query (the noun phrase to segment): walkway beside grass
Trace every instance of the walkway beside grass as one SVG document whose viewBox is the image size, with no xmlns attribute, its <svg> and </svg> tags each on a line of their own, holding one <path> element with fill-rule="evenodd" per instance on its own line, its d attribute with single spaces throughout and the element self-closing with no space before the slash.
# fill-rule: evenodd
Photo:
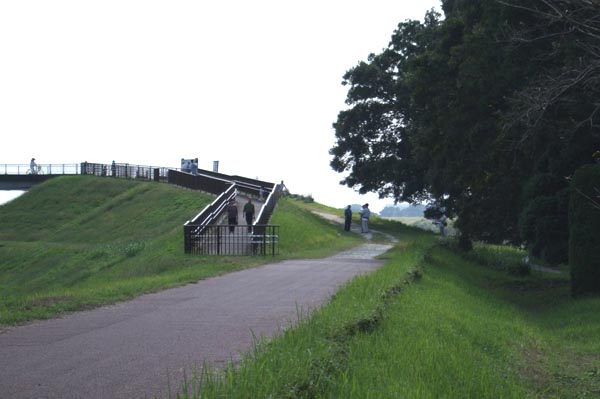
<svg viewBox="0 0 600 399">
<path fill-rule="evenodd" d="M 59 319 L 38 322 L 8 330 L 0 335 L 0 397 L 16 399 L 45 398 L 112 398 L 173 397 L 185 375 L 189 376 L 205 362 L 216 366 L 241 358 L 240 354 L 252 349 L 253 337 L 270 337 L 293 324 L 299 316 L 325 303 L 340 286 L 359 274 L 371 272 L 383 263 L 373 258 L 391 248 L 382 244 L 366 244 L 328 258 L 313 260 L 290 260 L 207 279 L 194 284 L 140 297 L 131 301 L 90 311 L 75 313 Z"/>
</svg>

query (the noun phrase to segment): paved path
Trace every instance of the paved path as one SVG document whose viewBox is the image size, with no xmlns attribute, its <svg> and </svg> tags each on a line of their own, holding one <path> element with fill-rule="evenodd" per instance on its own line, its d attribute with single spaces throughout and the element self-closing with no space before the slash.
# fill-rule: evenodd
<svg viewBox="0 0 600 399">
<path fill-rule="evenodd" d="M 365 244 L 357 248 L 320 260 L 291 260 L 203 280 L 198 283 L 140 297 L 131 301 L 90 311 L 75 313 L 63 318 L 39 322 L 8 330 L 0 335 L 0 398 L 14 399 L 71 398 L 123 398 L 166 397 L 174 392 L 186 372 L 189 377 L 193 368 L 205 362 L 218 366 L 237 359 L 252 346 L 252 335 L 268 337 L 289 326 L 297 319 L 298 308 L 305 312 L 325 303 L 341 285 L 358 274 L 370 272 L 382 263 L 372 258 L 390 248 L 386 245 Z"/>
</svg>

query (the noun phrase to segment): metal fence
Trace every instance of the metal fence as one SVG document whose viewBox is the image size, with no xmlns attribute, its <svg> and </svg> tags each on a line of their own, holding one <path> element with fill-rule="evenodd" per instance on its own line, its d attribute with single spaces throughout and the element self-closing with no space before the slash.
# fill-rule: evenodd
<svg viewBox="0 0 600 399">
<path fill-rule="evenodd" d="M 0 174 L 5 175 L 32 175 L 30 174 L 50 175 L 79 174 L 81 166 L 80 164 L 38 164 L 36 169 L 32 171 L 29 164 L 0 164 Z"/>
<path fill-rule="evenodd" d="M 75 164 L 37 164 L 37 167 L 32 170 L 29 164 L 0 164 L 0 175 L 73 175 L 77 174 L 125 178 L 166 182 L 168 179 L 168 173 L 171 168 L 120 163 L 107 164 L 83 162 Z"/>
<path fill-rule="evenodd" d="M 170 168 L 162 167 L 137 165 L 124 163 L 118 163 L 104 164 L 83 162 L 80 167 L 82 175 L 91 175 L 109 177 L 125 178 L 130 179 L 152 181 L 163 182 L 167 182 Z"/>
<path fill-rule="evenodd" d="M 201 229 L 193 225 L 185 225 L 184 229 L 186 253 L 205 255 L 269 255 L 274 256 L 278 254 L 279 231 L 279 226 L 275 225 L 254 225 L 250 226 L 240 225 L 208 225 Z"/>
</svg>

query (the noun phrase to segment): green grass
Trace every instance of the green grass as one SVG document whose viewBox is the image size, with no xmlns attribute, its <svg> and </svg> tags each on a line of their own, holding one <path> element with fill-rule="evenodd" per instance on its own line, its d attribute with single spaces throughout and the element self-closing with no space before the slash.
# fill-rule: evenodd
<svg viewBox="0 0 600 399">
<path fill-rule="evenodd" d="M 341 234 L 340 230 L 311 214 L 299 211 L 296 201 L 281 200 L 272 223 L 282 225 L 280 255 L 274 259 L 269 257 L 225 257 L 185 255 L 183 251 L 183 224 L 210 203 L 215 197 L 171 185 L 87 176 L 67 176 L 52 179 L 35 187 L 20 197 L 0 207 L 0 325 L 12 325 L 32 320 L 54 317 L 60 313 L 85 309 L 129 299 L 138 295 L 192 282 L 205 278 L 289 257 L 313 257 L 327 255 L 356 244 L 359 238 L 351 234 Z"/>
<path fill-rule="evenodd" d="M 373 218 L 371 228 L 397 237 L 399 241 L 383 258 L 387 261 L 377 272 L 355 278 L 341 289 L 328 304 L 309 316 L 299 311 L 297 325 L 271 340 L 257 341 L 254 349 L 238 363 L 219 370 L 206 367 L 182 383 L 182 398 L 522 398 L 600 398 L 600 298 L 572 299 L 569 294 L 569 274 L 545 274 L 534 270 L 528 275 L 511 272 L 522 264 L 524 253 L 516 248 L 478 244 L 467 256 L 457 251 L 452 241 L 396 222 Z M 52 179 L 0 208 L 0 323 L 13 324 L 110 303 L 215 275 L 287 258 L 322 257 L 360 243 L 362 238 L 313 214 L 313 210 L 341 215 L 343 210 L 287 199 L 280 201 L 272 221 L 282 227 L 279 257 L 219 257 L 183 255 L 181 226 L 214 198 L 168 185 L 79 176 Z"/>
<path fill-rule="evenodd" d="M 287 258 L 318 258 L 338 252 L 363 242 L 360 236 L 345 232 L 341 226 L 332 223 L 314 214 L 310 210 L 330 211 L 334 214 L 340 211 L 317 204 L 306 204 L 298 200 L 288 199 L 279 200 L 278 206 L 271 222 L 274 224 L 282 226 L 280 242 L 280 254 Z"/>
<path fill-rule="evenodd" d="M 388 262 L 374 274 L 353 279 L 327 305 L 311 316 L 300 315 L 296 326 L 270 341 L 261 341 L 241 362 L 222 371 L 205 368 L 201 374 L 183 383 L 180 398 L 519 398 L 600 398 L 600 298 L 573 300 L 568 296 L 568 277 L 536 273 L 526 276 L 517 276 L 489 262 L 490 251 L 504 260 L 501 265 L 511 265 L 524 255 L 514 248 L 478 247 L 475 254 L 466 259 L 444 240 L 379 219 L 372 227 L 398 234 L 402 241 L 386 255 Z"/>
</svg>

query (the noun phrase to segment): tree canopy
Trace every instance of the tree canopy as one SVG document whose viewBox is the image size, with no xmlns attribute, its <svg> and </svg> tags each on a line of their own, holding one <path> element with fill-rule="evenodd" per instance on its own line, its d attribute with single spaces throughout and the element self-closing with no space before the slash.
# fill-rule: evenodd
<svg viewBox="0 0 600 399">
<path fill-rule="evenodd" d="M 569 178 L 584 164 L 593 162 L 592 155 L 600 145 L 600 0 L 532 0 L 525 2 L 513 0 L 444 0 L 442 6 L 444 16 L 429 10 L 422 22 L 409 20 L 399 23 L 387 48 L 350 69 L 343 77 L 343 84 L 348 86 L 347 108 L 340 112 L 334 126 L 337 141 L 330 151 L 332 169 L 347 174 L 342 183 L 363 192 L 377 192 L 380 196 L 413 203 L 428 201 L 445 207 L 450 215 L 457 217 L 456 226 L 464 238 L 498 242 L 527 243 L 532 252 L 552 262 L 564 261 L 567 255 L 567 191 Z"/>
</svg>

